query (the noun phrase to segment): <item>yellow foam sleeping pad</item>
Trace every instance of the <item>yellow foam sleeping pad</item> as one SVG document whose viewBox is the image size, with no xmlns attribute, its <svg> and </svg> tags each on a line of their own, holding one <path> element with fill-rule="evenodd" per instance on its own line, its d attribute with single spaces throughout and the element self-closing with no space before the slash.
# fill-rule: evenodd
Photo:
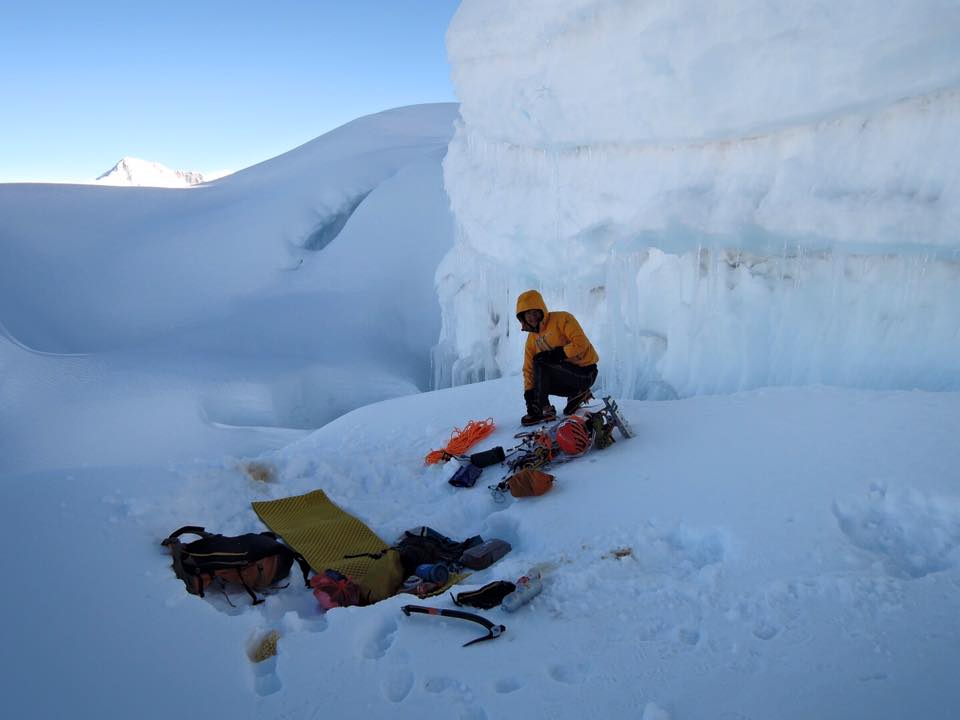
<svg viewBox="0 0 960 720">
<path fill-rule="evenodd" d="M 306 494 L 270 501 L 253 502 L 251 506 L 264 523 L 291 547 L 302 555 L 314 571 L 322 573 L 325 569 L 333 569 L 351 578 L 360 586 L 363 598 L 373 604 L 396 594 L 405 580 L 399 554 L 396 550 L 387 550 L 390 545 L 375 534 L 368 526 L 333 503 L 321 489 Z M 450 581 L 430 595 L 442 593 L 466 575 L 451 576 Z"/>
</svg>

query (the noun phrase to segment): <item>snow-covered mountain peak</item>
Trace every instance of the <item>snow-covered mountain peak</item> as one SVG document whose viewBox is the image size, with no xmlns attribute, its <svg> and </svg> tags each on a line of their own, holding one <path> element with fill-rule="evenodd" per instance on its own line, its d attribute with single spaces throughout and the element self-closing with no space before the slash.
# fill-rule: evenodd
<svg viewBox="0 0 960 720">
<path fill-rule="evenodd" d="M 222 171 L 203 173 L 195 171 L 175 170 L 156 162 L 125 156 L 108 171 L 95 179 L 97 183 L 108 185 L 163 187 L 188 187 L 210 181 L 229 174 L 229 171 Z"/>
</svg>

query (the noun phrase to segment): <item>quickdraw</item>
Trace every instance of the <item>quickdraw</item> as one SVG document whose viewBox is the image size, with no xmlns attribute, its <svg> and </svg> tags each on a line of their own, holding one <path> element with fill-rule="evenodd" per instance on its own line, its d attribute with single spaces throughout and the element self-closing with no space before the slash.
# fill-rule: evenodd
<svg viewBox="0 0 960 720">
<path fill-rule="evenodd" d="M 556 428 L 562 420 L 532 431 L 528 431 L 515 434 L 514 438 L 522 441 L 506 454 L 505 462 L 511 473 L 529 467 L 537 469 L 553 461 L 555 457 L 557 449 L 553 439 L 553 434 Z"/>
<path fill-rule="evenodd" d="M 400 608 L 404 614 L 409 617 L 411 613 L 417 613 L 461 619 L 470 621 L 484 626 L 489 634 L 464 643 L 463 648 L 476 643 L 497 638 L 507 629 L 504 625 L 496 625 L 482 616 L 461 611 L 443 609 L 427 606 L 405 605 Z"/>
</svg>

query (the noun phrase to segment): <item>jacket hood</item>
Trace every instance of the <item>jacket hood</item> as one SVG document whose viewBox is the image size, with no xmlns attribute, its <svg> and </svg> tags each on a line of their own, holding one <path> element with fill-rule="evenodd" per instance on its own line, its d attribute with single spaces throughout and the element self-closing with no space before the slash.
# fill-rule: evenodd
<svg viewBox="0 0 960 720">
<path fill-rule="evenodd" d="M 529 332 L 536 332 L 538 328 L 527 325 L 522 317 L 522 313 L 530 310 L 537 309 L 542 311 L 544 315 L 541 326 L 548 316 L 548 311 L 544 301 L 540 293 L 535 290 L 529 290 L 520 294 L 517 300 L 516 309 L 516 315 L 521 324 L 523 330 Z"/>
</svg>

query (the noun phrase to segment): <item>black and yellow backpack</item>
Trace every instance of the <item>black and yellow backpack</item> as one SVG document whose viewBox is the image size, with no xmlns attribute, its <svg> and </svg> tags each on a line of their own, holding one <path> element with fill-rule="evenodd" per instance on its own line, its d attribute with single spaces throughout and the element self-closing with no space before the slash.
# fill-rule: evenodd
<svg viewBox="0 0 960 720">
<path fill-rule="evenodd" d="M 240 584 L 252 599 L 254 605 L 264 602 L 254 592 L 271 587 L 288 576 L 295 561 L 303 573 L 305 585 L 309 586 L 308 577 L 310 567 L 301 555 L 280 541 L 274 533 L 268 532 L 230 536 L 208 533 L 203 527 L 185 526 L 175 531 L 160 543 L 171 552 L 174 572 L 184 583 L 188 592 L 203 597 L 205 589 L 216 580 L 223 586 L 227 583 Z M 183 544 L 178 538 L 185 534 L 198 535 L 200 539 Z"/>
</svg>

